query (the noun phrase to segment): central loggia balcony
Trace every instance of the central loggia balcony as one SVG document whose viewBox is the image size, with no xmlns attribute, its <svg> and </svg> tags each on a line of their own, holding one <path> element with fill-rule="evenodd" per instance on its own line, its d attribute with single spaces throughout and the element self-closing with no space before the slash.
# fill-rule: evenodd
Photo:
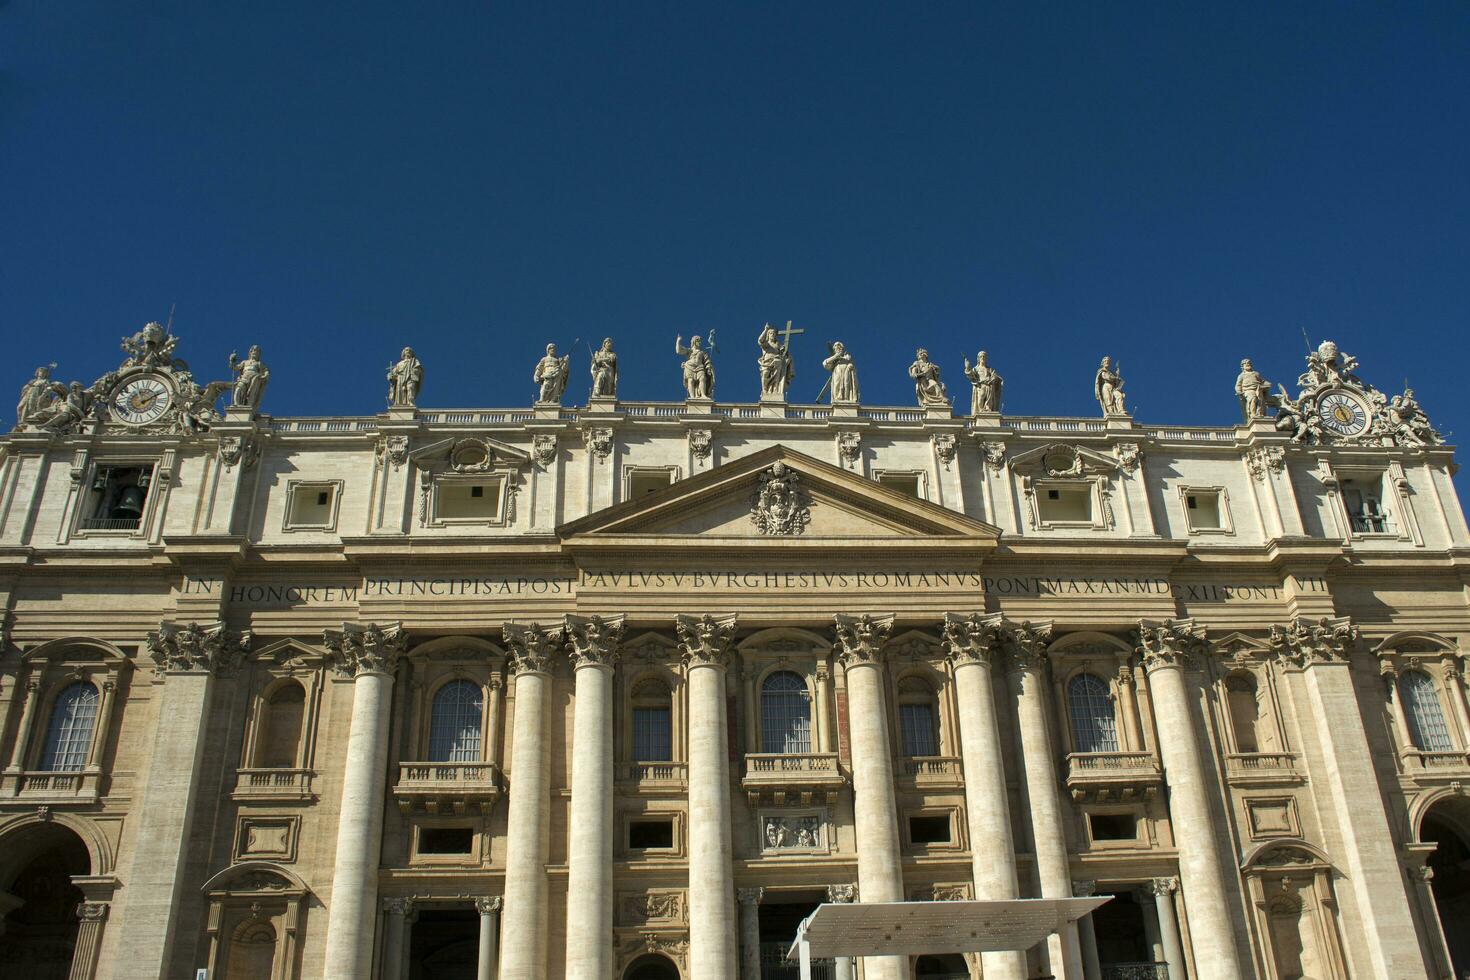
<svg viewBox="0 0 1470 980">
<path fill-rule="evenodd" d="M 745 774 L 741 785 L 753 805 L 765 797 L 780 806 L 795 802 L 808 806 L 819 796 L 833 804 L 846 781 L 836 753 L 753 753 L 745 755 Z"/>
<path fill-rule="evenodd" d="M 963 782 L 963 768 L 961 758 L 949 756 L 912 756 L 898 759 L 896 768 L 900 783 L 907 788 L 919 789 L 962 786 Z"/>
<path fill-rule="evenodd" d="M 1153 798 L 1162 783 L 1161 768 L 1156 754 L 1146 751 L 1114 751 L 1102 752 L 1071 753 L 1067 757 L 1067 787 L 1075 800 L 1092 802 L 1125 801 L 1141 797 L 1146 799 Z"/>
<path fill-rule="evenodd" d="M 312 784 L 316 774 L 314 770 L 301 768 L 247 768 L 237 770 L 237 783 L 232 795 L 233 800 L 255 802 L 308 802 L 314 799 Z"/>
<path fill-rule="evenodd" d="M 487 815 L 502 792 L 502 777 L 498 767 L 489 762 L 402 762 L 399 767 L 399 776 L 393 790 L 401 811 L 407 814 L 418 808 L 430 814 L 450 813 L 461 814 L 472 808 Z"/>
<path fill-rule="evenodd" d="M 681 795 L 687 792 L 687 764 L 683 762 L 667 761 L 634 761 L 620 764 L 617 776 L 621 791 L 643 795 Z"/>
</svg>

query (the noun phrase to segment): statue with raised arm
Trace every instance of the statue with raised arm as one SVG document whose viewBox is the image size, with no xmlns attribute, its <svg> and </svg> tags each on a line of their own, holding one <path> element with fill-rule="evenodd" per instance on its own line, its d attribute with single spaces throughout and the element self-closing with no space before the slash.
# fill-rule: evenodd
<svg viewBox="0 0 1470 980">
<path fill-rule="evenodd" d="M 390 407 L 415 407 L 418 396 L 421 390 L 424 374 L 424 367 L 411 347 L 404 347 L 399 361 L 388 369 L 387 378 L 389 385 L 388 400 Z"/>
<path fill-rule="evenodd" d="M 941 381 L 940 368 L 930 360 L 926 349 L 921 348 L 916 351 L 916 360 L 909 366 L 908 375 L 915 383 L 916 398 L 920 406 L 926 408 L 951 408 L 945 384 Z"/>
<path fill-rule="evenodd" d="M 232 407 L 248 409 L 253 412 L 259 409 L 269 377 L 269 371 L 261 358 L 261 348 L 256 344 L 249 348 L 247 356 L 244 360 L 239 360 L 235 351 L 230 354 L 228 365 L 235 378 L 232 388 Z"/>
<path fill-rule="evenodd" d="M 831 403 L 835 405 L 856 405 L 860 398 L 859 386 L 853 357 L 846 349 L 842 342 L 832 342 L 830 349 L 830 354 L 822 363 L 823 368 L 832 374 L 829 380 Z"/>
<path fill-rule="evenodd" d="M 1270 392 L 1271 384 L 1258 372 L 1253 368 L 1252 362 L 1249 358 L 1241 360 L 1241 369 L 1235 383 L 1235 389 L 1242 411 L 1244 422 L 1249 423 L 1258 419 L 1266 418 L 1266 409 L 1273 407 L 1274 399 Z"/>
<path fill-rule="evenodd" d="M 683 346 L 682 335 L 676 337 L 675 351 L 677 355 L 685 358 L 682 368 L 683 379 L 688 400 L 707 400 L 713 398 L 715 378 L 713 363 L 709 353 L 704 350 L 702 338 L 697 335 L 692 336 L 688 347 Z"/>
<path fill-rule="evenodd" d="M 1094 393 L 1101 406 L 1104 415 L 1127 415 L 1121 374 L 1114 368 L 1110 357 L 1104 356 L 1095 377 Z"/>
<path fill-rule="evenodd" d="M 971 415 L 1000 413 L 1003 380 L 999 373 L 989 366 L 987 354 L 984 350 L 977 352 L 976 363 L 972 366 L 967 357 L 964 363 L 964 373 L 972 385 L 972 394 Z"/>
<path fill-rule="evenodd" d="M 544 357 L 538 361 L 533 373 L 533 382 L 539 385 L 537 403 L 560 403 L 568 382 L 569 355 L 558 356 L 555 343 L 548 343 Z"/>
<path fill-rule="evenodd" d="M 66 395 L 67 388 L 50 379 L 55 364 L 39 367 L 35 370 L 33 378 L 24 385 L 21 391 L 15 419 L 15 427 L 19 428 L 30 419 L 48 409 L 57 398 Z"/>
<path fill-rule="evenodd" d="M 762 397 L 785 397 L 787 386 L 794 377 L 794 362 L 787 347 L 783 345 L 775 328 L 767 322 L 757 340 L 760 351 L 758 362 Z"/>
<path fill-rule="evenodd" d="M 598 350 L 593 351 L 591 359 L 591 371 L 592 379 L 591 398 L 615 398 L 617 394 L 618 376 L 617 356 L 613 351 L 613 342 L 611 338 L 605 338 Z"/>
</svg>

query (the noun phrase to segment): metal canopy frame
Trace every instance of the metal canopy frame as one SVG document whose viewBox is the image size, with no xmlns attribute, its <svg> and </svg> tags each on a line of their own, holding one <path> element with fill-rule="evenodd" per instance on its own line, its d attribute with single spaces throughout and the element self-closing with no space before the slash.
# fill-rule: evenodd
<svg viewBox="0 0 1470 980">
<path fill-rule="evenodd" d="M 801 923 L 786 959 L 799 961 L 802 980 L 811 980 L 811 958 L 818 958 L 965 953 L 1029 949 L 1110 900 L 1111 896 L 985 901 L 934 901 L 883 903 L 822 903 Z"/>
</svg>

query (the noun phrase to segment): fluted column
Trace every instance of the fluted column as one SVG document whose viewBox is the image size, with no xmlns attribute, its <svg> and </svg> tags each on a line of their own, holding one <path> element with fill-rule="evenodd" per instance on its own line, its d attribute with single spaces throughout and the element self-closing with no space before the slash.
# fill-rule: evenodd
<svg viewBox="0 0 1470 980">
<path fill-rule="evenodd" d="M 501 896 L 476 898 L 475 904 L 480 920 L 476 980 L 497 980 L 497 952 L 499 924 L 497 920 L 503 905 Z"/>
<path fill-rule="evenodd" d="M 68 980 L 94 980 L 101 949 L 103 933 L 109 909 L 108 903 L 84 901 L 77 905 L 75 912 L 79 923 Z"/>
<path fill-rule="evenodd" d="M 34 720 L 40 686 L 39 681 L 33 676 L 20 685 L 21 695 L 23 701 L 16 739 L 13 747 L 11 760 L 8 769 L 13 772 L 24 771 Z"/>
<path fill-rule="evenodd" d="M 835 616 L 838 652 L 846 673 L 851 744 L 855 826 L 858 855 L 858 885 L 862 902 L 897 902 L 904 901 L 900 843 L 890 741 L 886 721 L 885 677 L 881 664 L 881 650 L 891 631 L 895 616 Z M 866 980 L 903 980 L 907 975 L 907 957 L 865 957 L 864 970 Z"/>
<path fill-rule="evenodd" d="M 552 661 L 564 644 L 564 628 L 505 624 L 503 631 L 514 673 L 514 726 L 509 783 L 503 923 L 505 934 L 513 939 L 500 945 L 500 973 L 502 980 L 546 980 L 548 952 L 548 886 L 546 866 L 549 854 L 550 750 L 546 729 L 550 706 Z"/>
<path fill-rule="evenodd" d="M 382 960 L 379 973 L 380 980 L 402 980 L 405 949 L 405 936 L 408 919 L 413 910 L 414 900 L 405 896 L 382 899 L 384 918 L 384 939 L 382 947 Z"/>
<path fill-rule="evenodd" d="M 1170 977 L 1186 977 L 1186 969 L 1173 893 L 1180 887 L 1177 877 L 1153 878 L 1145 888 L 1154 897 L 1160 940 Z"/>
<path fill-rule="evenodd" d="M 613 973 L 613 786 L 614 782 L 613 673 L 619 643 L 625 630 L 623 618 L 569 616 L 565 617 L 575 675 L 571 786 L 569 867 L 566 945 L 566 976 L 571 980 L 604 980 Z"/>
<path fill-rule="evenodd" d="M 327 980 L 354 980 L 370 974 L 377 905 L 377 882 L 380 860 L 388 742 L 394 671 L 408 639 L 400 624 L 346 624 L 339 630 L 327 630 L 323 637 L 337 672 L 353 679 L 353 708 L 347 744 L 332 883 L 328 902 L 323 977 Z"/>
<path fill-rule="evenodd" d="M 742 980 L 761 980 L 759 905 L 765 889 L 758 887 L 742 888 L 737 891 L 740 921 L 741 975 Z"/>
<path fill-rule="evenodd" d="M 688 742 L 690 975 L 705 980 L 735 980 L 738 971 L 734 874 L 730 814 L 730 786 L 726 692 L 726 673 L 729 647 L 738 622 L 735 615 L 718 618 L 706 614 L 700 617 L 679 615 L 676 625 L 687 670 L 689 693 Z"/>
<path fill-rule="evenodd" d="M 1002 749 L 993 693 L 993 661 L 1002 653 L 1004 634 L 996 617 L 965 616 L 947 615 L 944 626 L 944 650 L 953 663 L 959 713 L 960 741 L 976 900 L 1006 900 L 1019 898 L 1013 836 Z M 992 951 L 981 954 L 985 975 L 1003 980 L 1024 980 L 1026 973 L 1025 953 L 1018 951 Z"/>
<path fill-rule="evenodd" d="M 1185 658 L 1204 654 L 1204 631 L 1186 619 L 1164 623 L 1144 622 L 1139 626 L 1140 652 L 1148 675 L 1159 733 L 1160 753 L 1168 789 L 1173 836 L 1178 848 L 1182 890 L 1188 907 L 1198 980 L 1233 980 L 1246 975 L 1236 946 L 1230 909 L 1231 893 L 1222 861 L 1220 839 L 1212 816 L 1206 785 L 1206 773 L 1199 751 L 1199 735 L 1193 723 L 1184 674 Z"/>
<path fill-rule="evenodd" d="M 857 900 L 858 890 L 856 883 L 829 885 L 827 889 L 827 902 L 832 903 L 851 903 Z M 834 980 L 855 980 L 853 958 L 840 956 L 835 958 L 834 965 Z"/>
<path fill-rule="evenodd" d="M 1011 624 L 1002 620 L 996 625 L 1001 629 L 1008 655 L 1008 683 L 1016 705 L 1024 777 L 1023 786 L 1030 817 L 1041 898 L 1071 898 L 1072 890 L 1064 811 L 1060 794 L 1055 749 L 1050 735 L 1046 707 L 1047 673 L 1044 649 L 1051 635 L 1051 622 Z M 1069 923 L 1047 938 L 1050 972 L 1060 980 L 1082 980 L 1083 967 L 1076 923 Z"/>
<path fill-rule="evenodd" d="M 1077 920 L 1079 937 L 1086 980 L 1101 980 L 1101 966 L 1096 941 L 1095 928 L 1091 912 Z M 1072 885 L 1073 894 L 1078 897 L 1092 897 L 1096 891 L 1096 882 L 1092 880 L 1073 880 Z"/>
<path fill-rule="evenodd" d="M 1360 636 L 1348 617 L 1294 620 L 1289 626 L 1272 628 L 1271 644 L 1274 654 L 1303 671 L 1316 732 L 1331 734 L 1319 738 L 1321 764 L 1308 757 L 1313 782 L 1325 787 L 1333 805 L 1331 809 L 1342 842 L 1344 875 L 1355 895 L 1350 911 L 1370 953 L 1373 975 L 1396 978 L 1427 976 L 1412 917 L 1404 865 L 1394 844 L 1394 824 L 1386 811 L 1349 664 L 1349 656 Z"/>
<path fill-rule="evenodd" d="M 188 845 L 194 838 L 192 824 L 197 800 L 211 698 L 217 675 L 232 669 L 249 643 L 249 634 L 233 635 L 220 622 L 207 626 L 166 622 L 148 636 L 148 647 L 163 683 L 158 697 L 157 718 L 147 777 L 136 805 L 138 825 L 130 869 L 126 874 L 119 927 L 127 937 L 128 955 L 120 957 L 113 975 L 118 980 L 152 980 L 176 974 L 171 957 L 180 904 L 198 896 L 185 890 L 182 872 Z"/>
</svg>

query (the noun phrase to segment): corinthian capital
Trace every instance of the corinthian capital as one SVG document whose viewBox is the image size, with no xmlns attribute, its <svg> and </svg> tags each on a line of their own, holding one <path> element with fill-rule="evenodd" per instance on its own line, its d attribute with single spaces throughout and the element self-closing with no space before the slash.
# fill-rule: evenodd
<svg viewBox="0 0 1470 980">
<path fill-rule="evenodd" d="M 955 664 L 978 663 L 990 664 L 1001 649 L 1001 638 L 990 623 L 996 617 L 977 614 L 961 615 L 946 612 L 942 634 L 942 645 L 946 654 Z"/>
<path fill-rule="evenodd" d="M 550 671 L 553 657 L 564 647 L 567 629 L 563 626 L 546 627 L 539 624 L 524 625 L 512 623 L 505 623 L 502 632 L 503 638 L 511 650 L 510 659 L 512 670 L 517 673 L 546 673 Z"/>
<path fill-rule="evenodd" d="M 227 630 L 223 621 L 203 626 L 195 623 L 182 624 L 170 621 L 162 621 L 157 631 L 150 632 L 147 637 L 147 646 L 160 674 L 203 670 L 215 673 L 224 672 L 234 667 L 251 645 L 251 634 L 249 630 L 238 633 Z"/>
<path fill-rule="evenodd" d="M 573 667 L 594 666 L 610 666 L 616 661 L 619 645 L 625 633 L 625 617 L 621 615 L 605 618 L 599 616 L 583 617 L 568 614 L 565 618 L 565 629 L 572 648 Z"/>
<path fill-rule="evenodd" d="M 840 614 L 834 616 L 835 628 L 838 641 L 838 654 L 845 667 L 856 664 L 876 662 L 890 634 L 896 617 L 892 614 L 874 616 L 866 613 L 855 616 Z"/>
<path fill-rule="evenodd" d="M 680 642 L 680 652 L 685 661 L 691 665 L 713 664 L 719 666 L 725 666 L 730 645 L 737 627 L 738 618 L 735 614 L 719 617 L 706 614 L 697 617 L 680 614 L 676 618 L 676 629 Z"/>
<path fill-rule="evenodd" d="M 1161 621 L 1142 620 L 1139 625 L 1137 650 L 1147 671 L 1151 671 L 1163 667 L 1188 665 L 1192 658 L 1202 659 L 1206 650 L 1206 630 L 1189 619 Z"/>
<path fill-rule="evenodd" d="M 406 649 L 407 635 L 401 624 L 396 622 L 380 626 L 374 623 L 344 623 L 341 629 L 326 629 L 323 634 L 323 642 L 330 652 L 333 666 L 340 674 L 354 676 L 364 673 L 392 673 L 398 659 Z"/>
<path fill-rule="evenodd" d="M 1287 627 L 1273 626 L 1269 641 L 1273 653 L 1287 661 L 1303 667 L 1316 663 L 1345 662 L 1351 649 L 1361 634 L 1349 617 L 1310 619 L 1298 616 Z"/>
</svg>

